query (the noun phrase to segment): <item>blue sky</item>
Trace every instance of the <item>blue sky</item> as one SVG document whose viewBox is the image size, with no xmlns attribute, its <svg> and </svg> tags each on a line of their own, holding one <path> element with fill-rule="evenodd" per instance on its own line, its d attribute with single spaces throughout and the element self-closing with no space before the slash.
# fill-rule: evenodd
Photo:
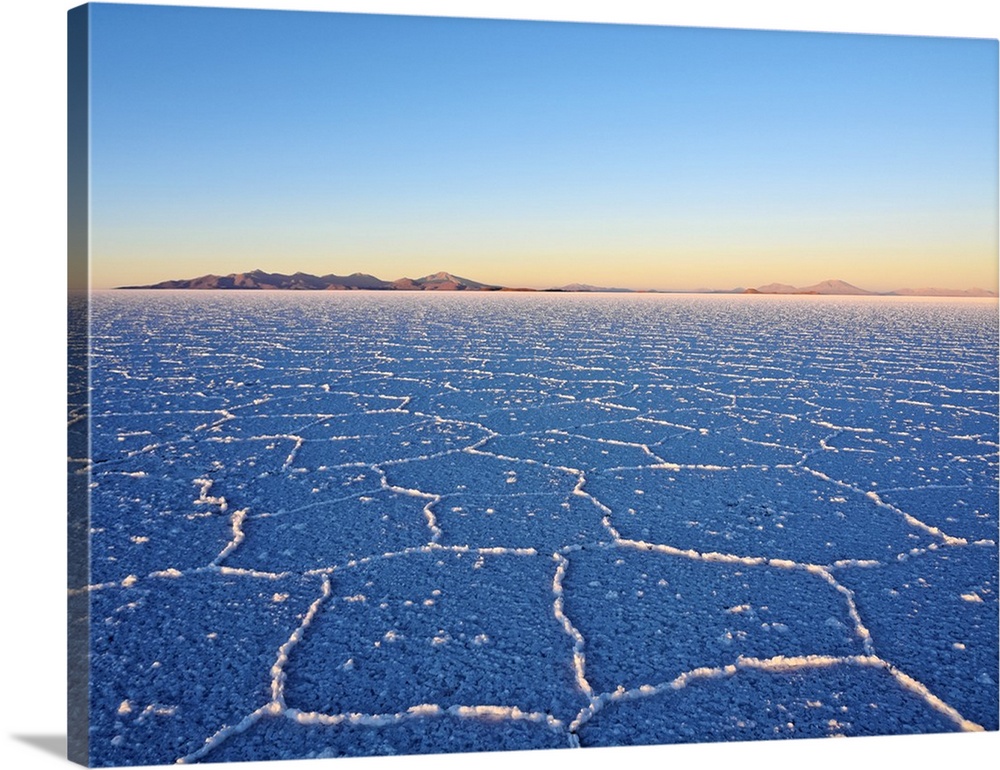
<svg viewBox="0 0 1000 770">
<path fill-rule="evenodd" d="M 997 286 L 997 42 L 982 40 L 726 30 L 97 4 L 92 7 L 92 280 L 99 287 L 253 269 L 326 273 L 370 272 L 387 279 L 447 270 L 483 281 L 542 287 L 577 281 L 647 288 L 734 287 L 778 281 L 802 285 L 835 276 L 875 290 L 912 286 Z"/>
</svg>

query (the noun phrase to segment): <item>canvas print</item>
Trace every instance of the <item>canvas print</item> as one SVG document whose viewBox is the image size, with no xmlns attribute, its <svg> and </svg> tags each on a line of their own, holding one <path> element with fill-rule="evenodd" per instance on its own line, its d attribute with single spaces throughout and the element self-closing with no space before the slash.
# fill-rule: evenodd
<svg viewBox="0 0 1000 770">
<path fill-rule="evenodd" d="M 590 747 L 998 730 L 998 486 L 997 41 L 93 3 L 70 11 L 69 754 L 97 767 L 530 749 L 576 752 Z"/>
</svg>

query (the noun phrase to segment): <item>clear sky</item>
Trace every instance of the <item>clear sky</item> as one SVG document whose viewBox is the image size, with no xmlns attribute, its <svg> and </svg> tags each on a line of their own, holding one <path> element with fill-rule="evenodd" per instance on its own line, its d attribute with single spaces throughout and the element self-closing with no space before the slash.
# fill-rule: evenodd
<svg viewBox="0 0 1000 770">
<path fill-rule="evenodd" d="M 800 286 L 837 277 L 868 288 L 997 286 L 997 41 L 986 40 L 686 29 L 682 28 L 95 4 L 91 16 L 91 210 L 92 282 L 95 288 L 251 270 L 344 274 L 362 270 L 390 280 L 444 270 L 486 282 L 541 287 L 577 282 L 642 288 L 728 288 L 780 281 Z"/>
</svg>

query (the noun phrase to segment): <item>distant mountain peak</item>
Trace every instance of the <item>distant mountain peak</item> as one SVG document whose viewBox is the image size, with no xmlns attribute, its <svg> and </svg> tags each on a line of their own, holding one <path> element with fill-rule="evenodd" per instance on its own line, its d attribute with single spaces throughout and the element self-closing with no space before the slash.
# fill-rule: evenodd
<svg viewBox="0 0 1000 770">
<path fill-rule="evenodd" d="M 840 279 L 827 279 L 811 286 L 805 287 L 799 290 L 806 292 L 814 292 L 818 294 L 870 295 L 875 293 L 861 288 Z"/>
<path fill-rule="evenodd" d="M 795 293 L 799 291 L 796 287 L 788 284 L 778 283 L 773 283 L 758 287 L 754 291 L 757 293 Z"/>
<path fill-rule="evenodd" d="M 450 281 L 458 283 L 477 283 L 445 271 L 438 271 L 438 272 L 424 276 L 415 280 L 417 281 L 428 282 Z"/>
<path fill-rule="evenodd" d="M 781 283 L 773 283 L 746 290 L 743 293 L 760 294 L 807 294 L 830 295 L 870 295 L 875 293 L 853 285 L 840 279 L 827 279 L 811 286 L 799 287 Z"/>
<path fill-rule="evenodd" d="M 503 288 L 496 285 L 486 284 L 452 274 L 446 271 L 440 271 L 417 279 L 412 282 L 427 290 L 466 290 L 471 289 L 480 290 L 484 289 L 490 290 Z"/>
<path fill-rule="evenodd" d="M 983 298 L 998 297 L 997 290 L 990 290 L 979 288 L 974 288 L 962 290 L 932 287 L 925 287 L 923 288 L 909 288 L 897 289 L 888 294 L 903 296 L 953 297 L 970 297 Z"/>
</svg>

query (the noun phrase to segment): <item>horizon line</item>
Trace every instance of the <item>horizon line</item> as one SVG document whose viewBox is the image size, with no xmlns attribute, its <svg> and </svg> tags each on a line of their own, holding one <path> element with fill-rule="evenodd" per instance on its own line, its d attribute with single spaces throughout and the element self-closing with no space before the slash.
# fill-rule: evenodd
<svg viewBox="0 0 1000 770">
<path fill-rule="evenodd" d="M 371 274 L 358 271 L 344 275 L 329 273 L 320 276 L 300 271 L 289 273 L 271 272 L 256 268 L 252 270 L 225 274 L 207 273 L 193 278 L 165 280 L 150 284 L 101 287 L 113 290 L 164 289 L 187 290 L 329 290 L 418 291 L 423 290 L 594 293 L 649 293 L 722 294 L 815 295 L 944 296 L 946 292 L 959 297 L 999 297 L 997 289 L 978 286 L 958 288 L 940 286 L 902 287 L 883 291 L 867 289 L 842 279 L 826 279 L 803 287 L 774 281 L 757 286 L 674 288 L 600 286 L 578 281 L 554 286 L 511 286 L 470 279 L 442 270 L 416 278 L 403 277 L 387 281 Z M 257 278 L 266 280 L 297 280 L 301 284 L 284 286 L 271 284 L 261 285 Z M 200 283 L 231 280 L 234 285 L 190 285 Z M 300 282 L 314 282 L 305 286 Z"/>
</svg>

